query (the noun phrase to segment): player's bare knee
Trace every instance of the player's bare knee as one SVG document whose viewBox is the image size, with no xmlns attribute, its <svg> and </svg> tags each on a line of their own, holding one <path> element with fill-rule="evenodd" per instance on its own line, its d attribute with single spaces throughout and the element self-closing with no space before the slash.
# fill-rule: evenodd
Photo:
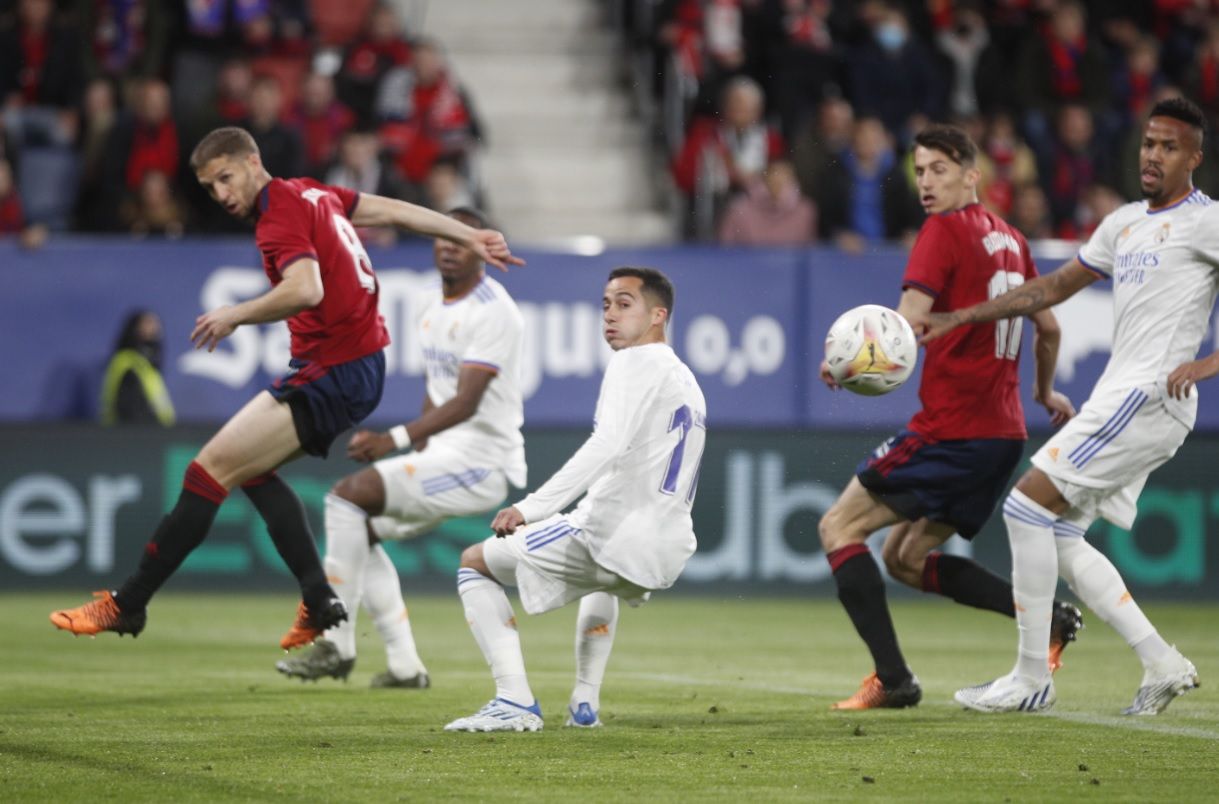
<svg viewBox="0 0 1219 804">
<path fill-rule="evenodd" d="M 371 468 L 362 470 L 339 480 L 331 489 L 332 494 L 360 508 L 370 515 L 379 515 L 384 511 L 385 501 L 384 484 L 376 470 Z"/>
<path fill-rule="evenodd" d="M 483 547 L 482 543 L 476 543 L 465 548 L 461 555 L 460 567 L 474 570 L 487 577 L 492 577 L 485 561 Z"/>
</svg>

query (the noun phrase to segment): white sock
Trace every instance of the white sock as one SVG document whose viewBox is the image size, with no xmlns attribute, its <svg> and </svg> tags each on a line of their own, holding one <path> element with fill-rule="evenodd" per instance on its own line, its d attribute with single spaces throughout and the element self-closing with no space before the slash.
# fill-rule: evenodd
<svg viewBox="0 0 1219 804">
<path fill-rule="evenodd" d="M 356 656 L 356 618 L 362 595 L 365 569 L 369 553 L 366 513 L 356 505 L 333 494 L 326 494 L 324 502 L 324 523 L 326 534 L 326 551 L 324 566 L 328 581 L 345 604 L 348 612 L 348 620 L 326 631 L 325 637 L 335 644 L 341 657 L 347 660 Z"/>
<path fill-rule="evenodd" d="M 595 712 L 600 708 L 599 694 L 615 637 L 619 608 L 618 597 L 604 592 L 594 592 L 583 597 L 580 602 L 576 625 L 575 644 L 576 666 L 576 683 L 571 699 L 572 707 L 587 701 Z"/>
<path fill-rule="evenodd" d="M 1083 538 L 1083 531 L 1069 523 L 1058 522 L 1055 529 L 1060 574 L 1077 596 L 1100 618 L 1115 629 L 1137 653 L 1145 668 L 1151 667 L 1172 654 L 1172 649 L 1162 638 L 1129 593 L 1117 570 L 1108 558 Z"/>
<path fill-rule="evenodd" d="M 371 550 L 364 577 L 363 603 L 372 617 L 386 648 L 388 669 L 397 679 L 408 679 L 426 671 L 418 655 L 406 607 L 403 601 L 399 577 L 391 558 L 379 543 Z"/>
<path fill-rule="evenodd" d="M 513 610 L 503 586 L 473 569 L 459 568 L 457 575 L 458 590 L 471 631 L 491 670 L 496 683 L 496 696 L 523 706 L 530 706 L 536 701 L 527 681 L 519 635 Z"/>
<path fill-rule="evenodd" d="M 1012 586 L 1019 636 L 1019 649 L 1014 674 L 1038 683 L 1049 679 L 1048 656 L 1052 608 L 1058 577 L 1058 564 L 1053 527 L 1056 516 L 1017 489 L 1012 489 L 1004 504 L 1004 520 L 1008 530 L 1012 559 Z"/>
</svg>

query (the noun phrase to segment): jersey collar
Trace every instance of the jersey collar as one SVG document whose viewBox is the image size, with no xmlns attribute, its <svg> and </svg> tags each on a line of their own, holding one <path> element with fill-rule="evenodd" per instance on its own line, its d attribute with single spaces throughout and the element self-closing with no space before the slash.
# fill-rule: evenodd
<svg viewBox="0 0 1219 804">
<path fill-rule="evenodd" d="M 1185 203 L 1197 192 L 1197 188 L 1191 188 L 1186 194 L 1177 200 L 1165 206 L 1154 210 L 1149 207 L 1145 212 L 1149 215 L 1157 214 L 1171 210 Z"/>
</svg>

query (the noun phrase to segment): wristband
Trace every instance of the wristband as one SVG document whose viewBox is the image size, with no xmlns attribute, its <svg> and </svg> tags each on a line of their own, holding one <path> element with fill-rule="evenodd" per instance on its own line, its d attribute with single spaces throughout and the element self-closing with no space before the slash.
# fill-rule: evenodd
<svg viewBox="0 0 1219 804">
<path fill-rule="evenodd" d="M 397 450 L 407 450 L 411 445 L 411 439 L 409 434 L 405 425 L 398 425 L 391 428 L 388 432 Z"/>
</svg>

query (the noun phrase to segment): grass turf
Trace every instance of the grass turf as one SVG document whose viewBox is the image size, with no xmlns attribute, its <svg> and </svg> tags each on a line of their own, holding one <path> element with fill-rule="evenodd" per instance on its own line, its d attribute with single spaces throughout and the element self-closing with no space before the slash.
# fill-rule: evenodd
<svg viewBox="0 0 1219 804">
<path fill-rule="evenodd" d="M 987 716 L 965 711 L 950 701 L 955 688 L 989 679 L 1009 669 L 1016 648 L 1013 622 L 936 600 L 898 601 L 893 612 L 906 655 L 923 682 L 925 701 L 914 710 L 835 713 L 828 704 L 853 692 L 870 667 L 865 652 L 836 601 L 779 599 L 715 599 L 662 595 L 639 611 L 625 608 L 602 699 L 603 730 L 561 729 L 572 676 L 573 608 L 521 621 L 526 660 L 548 724 L 541 734 L 444 734 L 443 724 L 477 709 L 494 691 L 454 596 L 410 600 L 414 629 L 435 686 L 429 690 L 369 690 L 370 677 L 384 668 L 384 657 L 366 615 L 361 623 L 360 658 L 349 682 L 303 683 L 276 675 L 277 641 L 293 617 L 295 600 L 282 596 L 162 594 L 153 604 L 146 633 L 136 641 L 107 634 L 94 640 L 54 631 L 46 616 L 51 609 L 84 601 L 80 594 L 0 594 L 7 630 L 0 668 L 0 801 L 398 801 L 520 799 L 543 800 L 850 800 L 1027 801 L 1045 800 L 1214 801 L 1219 780 L 1219 698 L 1210 682 L 1219 675 L 1215 605 L 1150 605 L 1149 616 L 1198 666 L 1204 685 L 1155 718 L 1122 718 L 1142 672 L 1127 646 L 1093 616 L 1057 677 L 1059 704 L 1047 715 Z"/>
</svg>

